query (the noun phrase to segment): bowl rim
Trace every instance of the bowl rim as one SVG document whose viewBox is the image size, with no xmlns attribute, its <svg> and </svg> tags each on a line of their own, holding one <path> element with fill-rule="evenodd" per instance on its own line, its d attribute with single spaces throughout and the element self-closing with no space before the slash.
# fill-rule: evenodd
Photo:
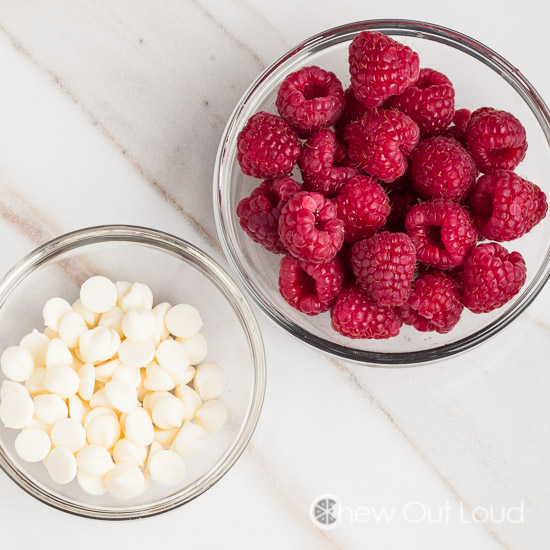
<svg viewBox="0 0 550 550">
<path fill-rule="evenodd" d="M 231 241 L 230 218 L 223 208 L 225 194 L 229 193 L 230 175 L 225 176 L 224 161 L 228 154 L 228 142 L 240 128 L 240 115 L 257 90 L 274 78 L 282 66 L 292 58 L 297 63 L 306 57 L 308 52 L 352 39 L 358 33 L 365 30 L 376 31 L 395 36 L 406 36 L 427 39 L 450 46 L 467 54 L 486 65 L 502 77 L 518 94 L 529 107 L 550 146 L 550 112 L 543 99 L 520 71 L 493 50 L 471 37 L 446 27 L 426 22 L 403 19 L 376 19 L 353 22 L 323 31 L 303 41 L 283 55 L 264 70 L 252 83 L 244 93 L 229 118 L 219 144 L 213 175 L 213 200 L 215 219 L 218 235 L 225 255 L 240 283 L 264 313 L 273 321 L 295 337 L 310 346 L 336 357 L 368 366 L 383 367 L 401 367 L 421 365 L 464 353 L 495 335 L 507 326 L 529 306 L 543 288 L 550 276 L 550 248 L 547 252 L 533 280 L 514 305 L 492 323 L 457 341 L 430 349 L 408 352 L 374 352 L 349 348 L 313 334 L 284 316 L 264 298 L 235 251 L 235 245 Z"/>
<path fill-rule="evenodd" d="M 240 288 L 225 270 L 209 255 L 194 245 L 169 233 L 145 227 L 119 224 L 89 227 L 63 234 L 39 246 L 18 261 L 0 280 L 0 310 L 12 292 L 25 277 L 43 264 L 67 251 L 103 242 L 131 242 L 146 245 L 171 253 L 200 270 L 222 293 L 240 320 L 249 345 L 253 367 L 253 390 L 244 419 L 233 441 L 216 462 L 214 466 L 193 483 L 174 494 L 150 503 L 117 508 L 98 505 L 92 507 L 52 494 L 48 489 L 37 484 L 12 463 L 0 447 L 0 468 L 22 489 L 36 499 L 56 509 L 75 515 L 92 519 L 113 520 L 136 519 L 155 516 L 183 505 L 198 497 L 221 479 L 239 459 L 251 438 L 257 425 L 264 400 L 266 383 L 266 362 L 264 346 L 260 328 L 253 312 Z"/>
</svg>

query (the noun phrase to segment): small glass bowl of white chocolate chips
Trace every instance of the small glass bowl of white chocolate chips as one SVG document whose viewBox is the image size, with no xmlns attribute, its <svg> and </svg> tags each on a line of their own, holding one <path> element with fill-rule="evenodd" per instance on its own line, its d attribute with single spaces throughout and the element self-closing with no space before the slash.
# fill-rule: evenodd
<svg viewBox="0 0 550 550">
<path fill-rule="evenodd" d="M 79 298 L 72 304 L 60 297 L 50 298 L 43 307 L 45 331 L 34 330 L 23 338 L 18 346 L 7 347 L 0 356 L 0 366 L 5 378 L 0 393 L 0 419 L 6 428 L 21 430 L 15 439 L 15 451 L 22 460 L 29 462 L 43 462 L 52 480 L 58 484 L 68 484 L 75 479 L 85 493 L 96 496 L 107 493 L 118 500 L 131 499 L 144 493 L 151 482 L 174 487 L 184 480 L 187 460 L 198 456 L 207 444 L 208 437 L 221 429 L 227 418 L 227 408 L 219 398 L 224 388 L 224 372 L 217 363 L 207 360 L 207 340 L 201 332 L 202 322 L 199 310 L 188 304 L 154 303 L 152 291 L 143 283 L 113 282 L 104 276 L 92 276 L 81 285 Z"/>
</svg>

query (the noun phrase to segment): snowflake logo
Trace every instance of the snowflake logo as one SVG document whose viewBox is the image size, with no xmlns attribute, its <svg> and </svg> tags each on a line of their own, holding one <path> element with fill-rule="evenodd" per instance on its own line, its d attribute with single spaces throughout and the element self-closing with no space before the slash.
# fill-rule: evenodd
<svg viewBox="0 0 550 550">
<path fill-rule="evenodd" d="M 336 507 L 339 499 L 333 495 L 322 495 L 315 498 L 312 503 L 310 509 L 310 515 L 313 522 L 315 524 L 319 527 L 324 529 L 328 529 L 336 527 L 339 519 Z"/>
</svg>

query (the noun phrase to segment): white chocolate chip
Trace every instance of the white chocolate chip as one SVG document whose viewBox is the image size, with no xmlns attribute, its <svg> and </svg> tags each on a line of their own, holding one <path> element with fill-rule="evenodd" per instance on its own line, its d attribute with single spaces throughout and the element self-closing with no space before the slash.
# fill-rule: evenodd
<svg viewBox="0 0 550 550">
<path fill-rule="evenodd" d="M 196 308 L 188 304 L 178 304 L 170 309 L 167 313 L 165 319 L 166 326 L 170 333 L 177 337 L 186 338 L 190 337 L 199 332 L 203 324 L 200 314 Z"/>
<path fill-rule="evenodd" d="M 115 370 L 111 378 L 111 381 L 123 383 L 136 388 L 140 385 L 142 380 L 141 375 L 141 370 L 136 368 L 120 364 Z"/>
<path fill-rule="evenodd" d="M 55 338 L 50 341 L 47 352 L 46 359 L 46 367 L 48 368 L 61 365 L 67 366 L 71 366 L 73 362 L 73 356 L 65 343 L 59 338 Z"/>
<path fill-rule="evenodd" d="M 57 484 L 66 484 L 70 482 L 75 478 L 77 471 L 77 463 L 74 455 L 67 449 L 63 447 L 55 447 L 49 454 L 46 460 L 46 464 L 49 475 Z"/>
<path fill-rule="evenodd" d="M 184 404 L 186 413 L 184 419 L 186 421 L 191 421 L 194 417 L 196 411 L 202 404 L 202 400 L 199 394 L 193 389 L 186 385 L 181 385 L 176 388 L 175 394 Z"/>
<path fill-rule="evenodd" d="M 150 414 L 154 405 L 163 398 L 167 396 L 172 395 L 167 391 L 154 391 L 147 394 L 143 401 L 143 406 Z"/>
<path fill-rule="evenodd" d="M 34 415 L 30 422 L 23 427 L 22 430 L 33 429 L 38 429 L 43 431 L 49 435 L 53 426 L 44 422 L 40 420 Z"/>
<path fill-rule="evenodd" d="M 45 367 L 38 367 L 34 369 L 34 370 L 30 378 L 26 381 L 25 386 L 29 392 L 33 397 L 42 393 L 46 393 L 47 390 L 44 384 L 46 379 L 47 371 Z"/>
<path fill-rule="evenodd" d="M 91 400 L 90 398 L 89 404 L 92 409 L 98 408 L 109 408 L 114 410 L 114 406 L 107 396 L 106 392 L 105 387 L 102 387 L 93 394 Z"/>
<path fill-rule="evenodd" d="M 0 357 L 0 367 L 5 376 L 10 379 L 17 382 L 22 382 L 28 380 L 31 376 L 35 366 L 33 357 L 29 351 L 23 347 L 19 346 L 12 346 L 7 348 L 6 348 Z"/>
<path fill-rule="evenodd" d="M 155 362 L 151 362 L 146 368 L 146 376 L 144 382 L 145 388 L 151 391 L 170 391 L 175 387 L 175 383 L 171 375 L 167 372 Z"/>
<path fill-rule="evenodd" d="M 74 395 L 68 399 L 69 417 L 77 421 L 81 424 L 83 424 L 84 419 L 90 410 L 90 408 L 87 403 L 88 402 L 84 403 L 82 399 L 78 395 Z"/>
<path fill-rule="evenodd" d="M 93 476 L 78 470 L 77 473 L 77 481 L 81 489 L 86 493 L 90 495 L 96 496 L 100 496 L 106 493 L 106 489 L 103 477 L 101 476 Z"/>
<path fill-rule="evenodd" d="M 142 307 L 151 310 L 153 302 L 153 296 L 152 292 L 148 286 L 142 283 L 135 282 L 129 292 L 120 299 L 120 306 L 126 313 L 132 309 Z"/>
<path fill-rule="evenodd" d="M 128 412 L 136 407 L 137 399 L 137 391 L 135 387 L 115 381 L 111 381 L 105 384 L 105 392 L 108 399 L 119 412 Z"/>
<path fill-rule="evenodd" d="M 220 395 L 224 386 L 224 376 L 223 371 L 217 363 L 211 362 L 204 362 L 196 368 L 194 379 L 194 387 L 201 397 L 203 401 L 214 399 Z"/>
<path fill-rule="evenodd" d="M 86 444 L 86 433 L 81 423 L 74 419 L 69 418 L 65 418 L 58 421 L 53 427 L 51 433 L 51 440 L 54 447 L 64 447 L 75 453 L 81 449 Z"/>
<path fill-rule="evenodd" d="M 119 500 L 127 500 L 135 497 L 141 494 L 146 488 L 144 476 L 140 469 L 135 464 L 121 462 L 106 474 L 104 479 L 106 488 L 110 495 Z"/>
<path fill-rule="evenodd" d="M 102 327 L 113 328 L 121 337 L 123 336 L 122 327 L 122 321 L 125 314 L 123 310 L 119 307 L 115 306 L 104 313 L 99 317 L 98 326 Z"/>
<path fill-rule="evenodd" d="M 56 298 L 52 298 L 45 303 L 43 310 L 43 317 L 45 326 L 54 331 L 59 332 L 59 325 L 63 316 L 72 310 L 71 305 L 64 299 L 57 297 Z"/>
<path fill-rule="evenodd" d="M 117 415 L 113 408 L 106 407 L 97 407 L 91 409 L 86 416 L 84 420 L 84 426 L 85 430 L 88 430 L 89 424 L 99 416 L 105 414 L 114 418 L 117 419 Z"/>
<path fill-rule="evenodd" d="M 176 341 L 168 338 L 160 343 L 156 351 L 156 359 L 160 366 L 169 373 L 182 373 L 190 365 L 189 358 L 185 349 L 181 344 Z"/>
<path fill-rule="evenodd" d="M 107 354 L 111 345 L 112 337 L 111 331 L 108 327 L 100 326 L 87 331 L 80 336 L 79 343 L 79 355 L 83 361 L 94 363 L 104 361 L 107 359 L 103 359 Z"/>
<path fill-rule="evenodd" d="M 115 371 L 121 364 L 120 359 L 116 358 L 109 361 L 96 365 L 94 369 L 95 373 L 95 379 L 101 382 L 105 383 L 110 380 L 113 375 Z"/>
<path fill-rule="evenodd" d="M 186 422 L 179 431 L 172 445 L 172 449 L 184 458 L 192 458 L 198 455 L 202 451 L 205 446 L 207 441 L 208 433 L 202 426 L 191 422 Z"/>
<path fill-rule="evenodd" d="M 141 307 L 135 308 L 127 312 L 122 321 L 122 330 L 127 339 L 137 341 L 142 341 L 150 339 L 156 327 L 157 323 L 155 315 L 151 310 Z"/>
<path fill-rule="evenodd" d="M 138 444 L 131 440 L 126 438 L 121 438 L 116 444 L 113 449 L 113 456 L 115 463 L 126 462 L 134 464 L 139 468 L 143 468 L 147 459 L 147 455 L 148 451 L 146 446 Z"/>
<path fill-rule="evenodd" d="M 57 395 L 53 394 L 43 394 L 35 397 L 34 400 L 34 414 L 39 420 L 47 424 L 52 425 L 56 423 L 59 420 L 68 416 L 68 408 L 64 400 Z"/>
<path fill-rule="evenodd" d="M 107 278 L 102 276 L 95 276 L 90 278 L 82 284 L 80 291 L 80 299 L 85 307 L 95 313 L 103 313 L 116 305 L 117 299 L 117 290 L 113 282 Z"/>
<path fill-rule="evenodd" d="M 198 332 L 194 335 L 186 338 L 175 338 L 185 349 L 189 357 L 191 365 L 196 365 L 203 361 L 207 355 L 208 347 L 206 339 L 202 333 Z"/>
<path fill-rule="evenodd" d="M 117 354 L 121 343 L 121 338 L 116 330 L 112 328 L 108 328 L 111 338 L 109 345 L 104 355 L 100 359 L 102 362 L 110 360 Z"/>
<path fill-rule="evenodd" d="M 95 383 L 95 368 L 93 363 L 85 363 L 78 371 L 79 385 L 78 389 L 78 393 L 83 400 L 89 401 L 93 395 Z"/>
<path fill-rule="evenodd" d="M 24 427 L 32 420 L 34 412 L 34 404 L 32 398 L 26 393 L 16 391 L 10 393 L 1 400 L 0 407 L 0 419 L 7 428 L 19 429 Z"/>
<path fill-rule="evenodd" d="M 148 461 L 145 470 L 145 476 L 146 478 L 150 477 L 149 468 L 149 464 L 153 456 L 164 449 L 164 447 L 159 442 L 155 440 L 150 446 L 149 451 Z"/>
<path fill-rule="evenodd" d="M 132 288 L 132 283 L 131 283 L 127 281 L 118 281 L 114 283 L 117 290 L 117 306 L 121 307 L 120 306 L 120 302 L 123 297 L 127 294 L 129 293 Z"/>
<path fill-rule="evenodd" d="M 79 388 L 79 378 L 76 372 L 71 367 L 62 365 L 59 365 L 48 368 L 45 381 L 45 387 L 51 392 L 56 394 L 65 399 L 75 395 Z"/>
<path fill-rule="evenodd" d="M 162 429 L 168 429 L 178 427 L 180 427 L 185 416 L 185 407 L 182 401 L 171 394 L 168 394 L 157 402 L 152 407 L 152 418 L 155 425 Z"/>
<path fill-rule="evenodd" d="M 121 432 L 118 417 L 107 414 L 101 414 L 91 420 L 88 424 L 86 431 L 88 443 L 92 445 L 99 445 L 109 449 L 114 446 L 120 437 Z"/>
<path fill-rule="evenodd" d="M 19 433 L 15 441 L 15 449 L 18 455 L 24 460 L 28 462 L 38 462 L 45 459 L 50 451 L 51 447 L 51 443 L 50 438 L 46 432 L 42 430 L 33 428 L 23 430 Z"/>
<path fill-rule="evenodd" d="M 155 427 L 154 432 L 154 441 L 155 441 L 163 446 L 163 448 L 170 448 L 174 441 L 180 429 L 176 427 L 168 429 L 162 429 Z"/>
<path fill-rule="evenodd" d="M 85 322 L 88 328 L 94 328 L 97 324 L 99 320 L 100 314 L 93 312 L 85 306 L 79 298 L 72 305 L 72 310 L 77 313 L 81 315 Z"/>
<path fill-rule="evenodd" d="M 138 368 L 147 366 L 153 359 L 155 354 L 155 349 L 154 345 L 151 341 L 135 342 L 131 340 L 124 340 L 120 345 L 118 352 L 119 359 L 124 364 L 131 367 Z"/>
<path fill-rule="evenodd" d="M 144 409 L 140 407 L 128 412 L 124 424 L 125 437 L 141 445 L 148 445 L 154 440 L 154 427 L 149 413 Z"/>
<path fill-rule="evenodd" d="M 68 348 L 75 348 L 78 344 L 79 339 L 82 334 L 88 330 L 87 324 L 84 319 L 80 314 L 73 311 L 70 311 L 64 315 L 60 323 L 59 330 L 60 339 L 66 344 Z"/>
<path fill-rule="evenodd" d="M 188 384 L 194 377 L 195 372 L 195 368 L 190 365 L 186 370 L 175 373 L 170 373 L 173 379 L 176 386 Z"/>
<path fill-rule="evenodd" d="M 227 408 L 223 402 L 214 399 L 204 403 L 195 413 L 195 419 L 196 423 L 203 427 L 210 435 L 220 430 L 227 418 Z"/>
<path fill-rule="evenodd" d="M 4 380 L 1 387 L 0 392 L 0 399 L 4 399 L 8 394 L 12 393 L 17 392 L 29 395 L 29 391 L 27 387 L 18 382 L 16 382 L 9 380 Z"/>
<path fill-rule="evenodd" d="M 59 338 L 59 336 L 58 332 L 53 330 L 48 327 L 44 330 L 44 335 L 50 340 L 51 340 L 55 338 Z"/>
<path fill-rule="evenodd" d="M 102 446 L 94 445 L 87 445 L 77 452 L 76 458 L 79 470 L 91 476 L 98 477 L 102 477 L 109 471 L 114 468 L 114 464 L 108 450 Z"/>
<path fill-rule="evenodd" d="M 46 356 L 50 340 L 46 335 L 41 333 L 34 329 L 33 331 L 22 338 L 19 345 L 31 353 L 34 361 L 35 367 L 43 367 L 46 363 Z"/>
<path fill-rule="evenodd" d="M 165 320 L 166 314 L 172 306 L 168 302 L 163 302 L 158 304 L 154 307 L 152 311 L 155 316 L 156 321 L 156 325 L 154 333 L 152 338 L 157 344 L 166 339 L 170 334 L 165 324 Z"/>
<path fill-rule="evenodd" d="M 163 485 L 171 486 L 176 485 L 182 481 L 185 475 L 185 465 L 181 456 L 175 452 L 170 450 L 163 450 L 157 452 L 151 459 L 148 465 L 148 469 L 151 479 Z"/>
</svg>

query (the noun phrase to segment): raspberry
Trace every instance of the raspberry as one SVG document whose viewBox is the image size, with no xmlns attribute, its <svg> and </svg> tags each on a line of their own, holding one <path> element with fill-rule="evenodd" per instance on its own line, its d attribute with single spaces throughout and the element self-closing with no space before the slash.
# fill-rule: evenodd
<svg viewBox="0 0 550 550">
<path fill-rule="evenodd" d="M 464 261 L 461 279 L 462 287 L 462 303 L 474 313 L 484 313 L 489 312 L 502 306 L 518 293 L 526 280 L 526 269 L 525 262 L 521 254 L 517 252 L 510 253 L 503 247 L 496 243 L 481 244 L 470 251 Z"/>
<path fill-rule="evenodd" d="M 339 117 L 344 107 L 344 93 L 342 85 L 334 73 L 326 71 L 316 66 L 303 68 L 287 76 L 280 86 L 277 95 L 276 105 L 280 115 L 303 135 L 307 135 L 318 130 L 323 127 L 332 125 Z"/>
<path fill-rule="evenodd" d="M 470 202 L 475 222 L 481 235 L 486 238 L 497 241 L 508 241 L 520 237 L 528 232 L 544 218 L 548 207 L 545 194 L 538 186 L 522 178 L 511 171 L 503 170 L 496 170 L 495 172 L 480 177 L 476 183 L 471 194 Z"/>
<path fill-rule="evenodd" d="M 419 60 L 418 55 L 406 46 L 379 32 L 363 31 L 355 37 L 349 47 L 349 60 L 351 80 L 351 86 L 357 99 L 367 107 L 379 107 L 391 96 L 399 94 L 418 79 L 419 73 Z"/>
<path fill-rule="evenodd" d="M 362 170 L 373 176 L 380 178 L 383 182 L 392 182 L 404 174 L 408 165 L 408 159 L 418 143 L 419 139 L 419 128 L 409 117 L 395 110 L 375 109 L 369 111 L 360 119 L 347 125 L 344 134 L 344 140 L 348 146 L 348 157 Z"/>
<path fill-rule="evenodd" d="M 431 274 L 425 274 L 418 277 L 415 282 L 411 293 L 406 304 L 400 307 L 398 311 L 405 324 L 410 325 L 422 332 L 435 331 L 442 334 L 448 333 L 459 321 L 463 308 L 460 298 L 459 286 L 456 281 L 442 272 Z"/>
<path fill-rule="evenodd" d="M 393 232 L 405 232 L 405 227 L 404 223 L 407 212 L 411 209 L 411 207 L 419 202 L 419 197 L 412 189 L 399 193 L 389 193 L 389 199 L 390 213 L 386 221 L 386 223 L 381 229 Z"/>
<path fill-rule="evenodd" d="M 344 242 L 337 256 L 344 270 L 344 285 L 355 284 L 356 280 L 353 272 L 351 264 L 352 252 L 353 243 Z"/>
<path fill-rule="evenodd" d="M 482 108 L 473 112 L 466 128 L 466 143 L 479 170 L 484 173 L 488 173 L 498 169 L 513 170 L 525 157 L 527 146 L 525 129 L 517 119 L 509 113 L 491 108 Z"/>
<path fill-rule="evenodd" d="M 337 205 L 338 217 L 343 221 L 344 229 L 344 239 L 349 242 L 356 241 L 372 235 L 384 224 L 390 211 L 389 204 L 389 199 L 381 185 L 377 183 L 375 179 L 368 176 L 357 176 L 348 180 L 335 200 Z"/>
<path fill-rule="evenodd" d="M 466 254 L 475 244 L 477 240 L 477 233 L 474 223 L 467 211 L 457 203 L 442 199 L 437 199 L 433 201 L 421 203 L 412 207 L 407 214 L 405 221 L 406 231 L 416 248 L 417 259 L 424 264 L 441 269 L 449 269 L 454 266 L 461 265 Z"/>
<path fill-rule="evenodd" d="M 471 111 L 465 108 L 463 108 L 455 111 L 452 119 L 454 126 L 461 130 L 465 131 L 468 123 L 471 117 Z"/>
<path fill-rule="evenodd" d="M 419 145 L 413 154 L 411 162 L 411 170 L 413 186 L 421 196 L 427 199 L 438 198 L 444 198 L 454 200 L 459 202 L 465 199 L 475 181 L 477 174 L 476 166 L 468 151 L 455 140 L 447 137 L 439 136 L 421 141 Z"/>
<path fill-rule="evenodd" d="M 409 237 L 403 233 L 396 233 L 382 232 L 364 240 L 354 243 L 352 251 L 352 268 L 357 280 L 357 283 L 368 296 L 384 306 L 399 306 L 405 303 L 410 293 L 416 265 L 416 256 L 415 249 Z"/>
<path fill-rule="evenodd" d="M 334 306 L 331 311 L 331 319 L 334 330 L 347 337 L 355 339 L 361 338 L 376 339 L 386 339 L 397 335 L 402 325 L 402 321 L 399 317 L 395 308 L 382 306 L 372 300 L 355 284 L 344 289 L 338 297 Z"/>
<path fill-rule="evenodd" d="M 294 195 L 301 190 L 300 185 L 289 177 L 282 177 L 272 180 L 264 180 L 257 188 L 253 190 L 250 196 L 242 199 L 237 206 L 237 213 L 241 227 L 253 241 L 262 245 L 268 250 L 274 253 L 282 253 L 284 249 L 278 235 L 278 221 L 282 207 Z"/>
<path fill-rule="evenodd" d="M 408 115 L 412 120 L 418 124 L 422 138 L 439 135 L 447 128 L 453 118 L 455 93 L 451 81 L 443 74 L 432 69 L 425 68 L 420 70 L 419 77 L 417 81 L 400 94 L 389 99 L 388 105 Z"/>
<path fill-rule="evenodd" d="M 337 211 L 335 203 L 318 193 L 311 193 L 303 191 L 293 196 L 282 209 L 279 221 L 279 234 L 282 244 L 291 254 L 299 259 L 316 263 L 325 263 L 332 259 L 342 246 L 344 235 L 344 224 L 336 215 Z"/>
<path fill-rule="evenodd" d="M 333 197 L 337 195 L 340 189 L 348 179 L 358 174 L 358 170 L 341 164 L 346 162 L 347 158 L 345 146 L 338 140 L 332 130 L 325 128 L 311 135 L 303 147 L 298 164 L 302 172 L 305 190 L 319 192 L 328 197 Z"/>
<path fill-rule="evenodd" d="M 343 135 L 344 130 L 346 125 L 361 118 L 367 110 L 365 106 L 357 100 L 351 86 L 344 91 L 344 108 L 340 117 L 335 125 L 335 129 L 339 136 Z"/>
<path fill-rule="evenodd" d="M 237 137 L 237 159 L 244 174 L 260 178 L 268 178 L 286 175 L 292 170 L 300 154 L 301 147 L 296 132 L 288 123 L 278 116 L 262 111 L 252 116 Z"/>
<path fill-rule="evenodd" d="M 279 289 L 282 296 L 291 306 L 308 315 L 315 315 L 329 310 L 342 290 L 344 271 L 338 259 L 334 258 L 327 263 L 319 264 L 301 261 L 288 254 L 280 260 Z"/>
</svg>

